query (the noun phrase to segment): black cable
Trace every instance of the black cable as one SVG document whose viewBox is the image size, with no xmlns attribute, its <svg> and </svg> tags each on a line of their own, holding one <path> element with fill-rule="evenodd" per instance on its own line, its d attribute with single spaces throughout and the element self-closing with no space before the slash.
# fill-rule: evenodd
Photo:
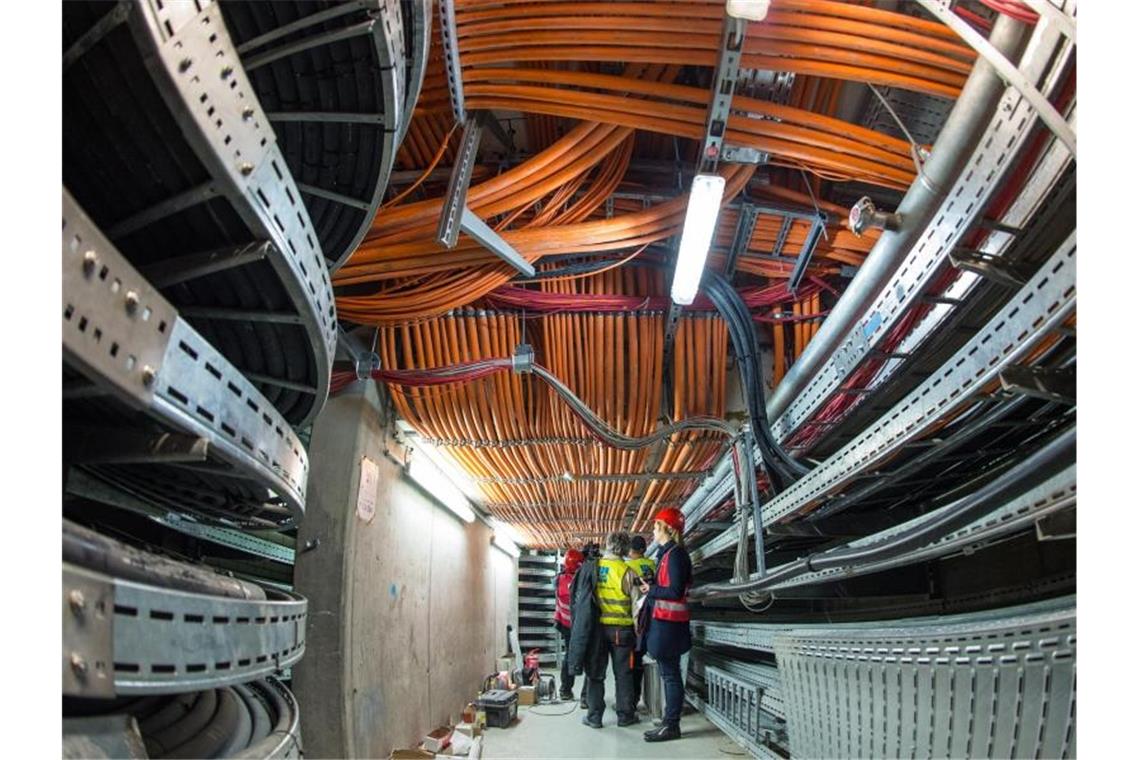
<svg viewBox="0 0 1140 760">
<path fill-rule="evenodd" d="M 750 312 L 738 293 L 723 275 L 707 268 L 704 275 L 704 291 L 726 323 L 732 343 L 755 437 L 766 469 L 773 482 L 774 490 L 778 493 L 811 469 L 798 462 L 782 448 L 773 436 L 767 417 L 763 378 L 759 363 L 760 351 L 759 342 Z"/>
<path fill-rule="evenodd" d="M 880 543 L 871 546 L 838 548 L 815 554 L 778 567 L 768 574 L 744 583 L 712 583 L 693 589 L 688 596 L 695 600 L 765 590 L 785 580 L 814 571 L 836 568 L 852 568 L 899 557 L 912 549 L 923 547 L 937 536 L 945 535 L 989 513 L 1010 499 L 1050 477 L 1058 466 L 1075 461 L 1076 443 L 1075 427 L 1071 427 L 1006 472 L 975 491 L 952 502 L 937 517 L 912 527 Z"/>
</svg>

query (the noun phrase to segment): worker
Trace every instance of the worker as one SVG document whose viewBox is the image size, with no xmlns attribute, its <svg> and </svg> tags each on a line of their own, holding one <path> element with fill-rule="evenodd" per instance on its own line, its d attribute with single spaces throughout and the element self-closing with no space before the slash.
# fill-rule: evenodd
<svg viewBox="0 0 1140 760">
<path fill-rule="evenodd" d="M 665 708 L 661 727 L 644 733 L 645 740 L 651 742 L 667 741 L 680 738 L 680 719 L 684 698 L 683 678 L 681 670 L 681 657 L 691 649 L 690 615 L 686 597 L 692 580 L 691 558 L 683 545 L 684 515 L 679 509 L 669 507 L 659 511 L 654 518 L 654 538 L 659 547 L 656 576 L 652 585 L 641 579 L 640 588 L 648 597 L 647 603 L 652 605 L 646 637 L 646 648 L 657 662 L 664 690 Z"/>
<path fill-rule="evenodd" d="M 555 604 L 554 623 L 562 638 L 565 651 L 561 662 L 560 700 L 567 701 L 574 700 L 573 687 L 575 678 L 569 667 L 568 649 L 572 623 L 570 601 L 570 588 L 575 573 L 581 565 L 584 559 L 582 552 L 576 549 L 570 549 L 565 556 L 562 571 L 555 577 Z"/>
<path fill-rule="evenodd" d="M 656 562 L 651 558 L 645 556 L 646 544 L 644 537 L 637 535 L 631 538 L 629 555 L 627 559 L 627 563 L 639 579 L 653 579 L 656 572 Z M 644 648 L 639 646 L 634 649 L 632 670 L 633 680 L 633 702 L 635 709 L 639 709 L 641 699 L 644 674 Z"/>
<path fill-rule="evenodd" d="M 618 717 L 618 726 L 625 727 L 639 722 L 633 701 L 631 660 L 635 644 L 631 592 L 636 584 L 636 577 L 623 558 L 629 547 L 628 533 L 615 532 L 607 536 L 604 554 L 597 562 L 596 600 L 598 607 L 598 620 L 596 633 L 592 640 L 586 666 L 588 710 L 582 722 L 592 728 L 601 728 L 605 705 L 605 680 L 607 659 L 611 662 L 614 673 L 616 710 Z"/>
</svg>

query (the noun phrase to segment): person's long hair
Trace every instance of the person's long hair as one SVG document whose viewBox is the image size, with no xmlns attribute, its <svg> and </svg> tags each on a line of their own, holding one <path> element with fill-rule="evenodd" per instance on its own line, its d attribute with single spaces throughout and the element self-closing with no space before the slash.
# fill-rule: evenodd
<svg viewBox="0 0 1140 760">
<path fill-rule="evenodd" d="M 662 521 L 663 528 L 671 540 L 679 547 L 684 548 L 684 542 L 683 535 L 673 527 L 663 522 Z"/>
</svg>

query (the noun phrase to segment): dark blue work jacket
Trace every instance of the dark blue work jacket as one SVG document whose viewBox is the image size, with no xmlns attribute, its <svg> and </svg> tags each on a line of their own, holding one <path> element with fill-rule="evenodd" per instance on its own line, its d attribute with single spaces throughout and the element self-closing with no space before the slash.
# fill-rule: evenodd
<svg viewBox="0 0 1140 760">
<path fill-rule="evenodd" d="M 654 659 L 678 657 L 691 649 L 692 641 L 689 623 L 677 622 L 650 618 L 648 630 L 645 636 L 645 648 Z M 692 574 L 692 567 L 689 555 L 683 546 L 678 546 L 673 542 L 669 542 L 659 549 L 657 559 L 659 567 L 668 552 L 668 577 L 670 582 L 668 586 L 652 585 L 647 595 L 650 599 L 647 603 L 652 604 L 654 599 L 666 599 L 679 600 L 683 598 L 687 586 L 691 584 Z"/>
</svg>

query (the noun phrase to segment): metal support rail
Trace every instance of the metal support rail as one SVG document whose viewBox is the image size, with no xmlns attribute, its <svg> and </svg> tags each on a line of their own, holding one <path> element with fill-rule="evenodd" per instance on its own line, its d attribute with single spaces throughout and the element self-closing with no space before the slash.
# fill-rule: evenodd
<svg viewBox="0 0 1140 760">
<path fill-rule="evenodd" d="M 286 504 L 296 521 L 303 516 L 309 464 L 301 442 L 286 421 L 255 387 L 178 315 L 176 309 L 142 278 L 100 232 L 65 190 L 63 194 L 62 266 L 64 307 L 62 323 L 64 359 L 102 389 L 132 408 L 140 409 L 169 428 L 208 441 L 207 456 L 228 466 L 230 478 L 246 478 L 263 491 L 268 488 Z M 188 511 L 194 511 L 194 503 L 187 503 Z"/>
<path fill-rule="evenodd" d="M 1003 368 L 1016 362 L 1074 311 L 1076 302 L 1075 270 L 1076 266 L 1076 236 L 1074 232 L 1043 265 L 1025 287 L 1016 293 L 985 327 L 961 348 L 935 373 L 886 413 L 862 435 L 845 446 L 764 506 L 764 524 L 770 524 L 806 512 L 826 496 L 841 488 L 860 473 L 884 461 L 908 442 L 922 436 L 997 377 Z M 733 545 L 738 531 L 729 530 L 692 552 L 694 561 L 711 556 Z"/>
<path fill-rule="evenodd" d="M 925 231 L 881 289 L 862 317 L 856 321 L 822 368 L 804 389 L 772 423 L 773 436 L 781 440 L 785 439 L 806 422 L 891 331 L 920 297 L 984 212 L 989 200 L 1002 184 L 1015 159 L 1027 142 L 1034 126 L 1032 105 L 1012 87 L 1007 88 L 989 125 Z M 1050 75 L 1046 89 L 1051 92 L 1059 88 L 1066 58 L 1074 49 L 1061 40 L 1034 35 L 1023 58 L 1025 68 L 1040 76 Z M 1061 56 L 1055 59 L 1053 53 L 1060 44 Z M 1001 234 L 1002 240 L 1010 241 L 1008 234 Z"/>
<path fill-rule="evenodd" d="M 63 691 L 64 695 L 105 698 L 128 695 L 177 693 L 242 683 L 271 675 L 299 660 L 304 653 L 307 601 L 294 593 L 271 591 L 276 600 L 248 600 L 191 593 L 114 578 L 66 563 L 63 568 Z"/>
<path fill-rule="evenodd" d="M 149 76 L 144 92 L 153 87 L 166 113 L 138 113 L 139 118 L 174 119 L 182 126 L 181 134 L 169 138 L 185 143 L 188 156 L 201 163 L 204 182 L 140 209 L 106 208 L 104 214 L 129 212 L 128 219 L 100 218 L 111 237 L 158 225 L 176 212 L 203 213 L 200 205 L 226 200 L 236 214 L 238 225 L 224 234 L 272 244 L 265 257 L 286 298 L 281 305 L 298 317 L 300 344 L 305 354 L 296 359 L 310 365 L 315 393 L 301 401 L 291 398 L 290 422 L 301 427 L 311 421 L 325 401 L 335 338 L 335 305 L 326 265 L 309 216 L 230 37 L 217 4 L 204 0 L 196 3 L 122 3 L 128 11 L 123 22 L 130 29 L 131 49 L 123 51 L 120 67 L 142 65 Z M 74 168 L 74 191 L 97 192 L 105 185 L 107 168 L 127 172 L 116 146 L 89 134 L 71 137 L 72 147 L 81 139 L 90 146 L 89 160 Z M 105 60 L 78 49 L 66 76 L 99 77 Z M 171 160 L 162 153 L 167 147 L 145 143 L 142 163 L 165 166 Z M 67 102 L 84 120 L 103 118 L 77 99 Z M 148 94 L 133 104 L 132 109 L 153 102 Z M 110 36 L 92 44 L 106 46 Z M 137 172 L 125 178 L 140 182 Z M 229 356 L 240 367 L 239 356 Z M 240 345 L 236 338 L 226 345 Z M 145 192 L 153 197 L 154 186 Z"/>
<path fill-rule="evenodd" d="M 558 475 L 527 477 L 512 477 L 490 476 L 473 478 L 475 483 L 482 484 L 527 485 L 560 482 L 626 482 L 669 481 L 702 479 L 708 475 L 708 471 L 667 473 L 649 472 L 621 474 L 572 474 L 568 472 Z"/>
<path fill-rule="evenodd" d="M 953 30 L 999 72 L 1003 79 L 1018 91 L 1029 102 L 1036 114 L 1066 146 L 1075 158 L 1077 152 L 1075 132 L 1036 86 L 1033 75 L 1023 66 L 1016 66 L 963 19 L 953 12 L 946 3 L 935 0 L 918 0 L 923 7 Z M 1048 25 L 1053 26 L 1075 44 L 1075 21 L 1047 2 L 1041 2 L 1036 5 L 1044 11 L 1047 5 L 1050 11 L 1041 13 L 1038 23 L 1038 30 Z"/>
<path fill-rule="evenodd" d="M 731 110 L 731 105 L 738 75 L 747 25 L 743 21 L 726 15 L 723 22 L 719 56 L 715 69 L 711 91 L 711 98 L 707 113 L 704 139 L 696 173 L 703 174 L 715 172 L 717 164 L 721 158 L 724 139 Z"/>
<path fill-rule="evenodd" d="M 777 589 L 837 581 L 972 550 L 1021 530 L 1028 529 L 1050 516 L 1075 507 L 1077 489 L 1075 464 L 1046 481 L 1016 497 L 989 514 L 922 547 L 899 558 L 870 563 L 856 567 L 829 569 L 806 573 L 773 586 Z M 946 510 L 946 506 L 888 529 L 846 544 L 843 548 L 872 547 L 887 540 L 900 533 L 927 523 L 938 518 Z"/>
<path fill-rule="evenodd" d="M 450 99 L 453 115 L 457 124 L 465 124 L 467 119 L 456 22 L 455 0 L 439 0 L 440 30 Z"/>
<path fill-rule="evenodd" d="M 263 538 L 251 532 L 222 526 L 203 523 L 157 507 L 133 494 L 110 485 L 82 470 L 76 469 L 68 474 L 66 489 L 68 493 L 131 511 L 143 515 L 168 528 L 192 537 L 262 558 L 290 565 L 294 563 L 295 551 L 292 547 Z"/>
<path fill-rule="evenodd" d="M 1024 226 L 1071 162 L 1073 157 L 1059 141 L 1054 141 L 1035 168 L 1023 191 L 1010 207 L 1003 219 L 981 246 L 982 252 L 999 257 L 1014 241 L 1013 232 Z M 796 399 L 773 425 L 774 432 L 782 441 L 812 414 L 828 393 L 827 389 L 837 387 L 847 373 L 835 362 L 816 376 L 805 393 Z M 697 528 L 704 516 L 731 493 L 731 464 L 727 457 L 718 463 L 711 478 L 700 486 L 684 505 L 689 531 Z M 888 283 L 875 303 L 891 304 L 891 293 L 906 292 L 906 286 L 914 283 L 901 280 L 918 266 L 933 270 L 928 258 L 917 259 L 912 251 L 910 266 L 901 269 L 902 275 Z M 948 313 L 948 309 L 934 309 L 900 348 L 904 352 L 913 347 L 912 343 L 931 332 Z M 885 326 L 880 312 L 871 309 L 863 327 L 873 326 L 875 335 L 884 335 L 901 311 L 892 310 Z M 1006 118 L 991 125 L 978 150 L 985 154 L 985 141 L 1000 145 L 1001 132 L 1013 125 L 1013 118 Z M 946 216 L 947 209 L 934 220 L 924 239 L 937 238 L 937 225 L 946 221 L 966 226 L 957 216 L 950 218 Z M 1068 49 L 1052 63 L 1048 80 L 1054 88 L 1069 53 Z M 1016 96 L 1007 90 L 998 113 L 1015 111 Z M 855 363 L 876 350 L 871 345 L 854 342 L 860 353 L 849 356 Z M 1039 40 L 1026 54 L 1036 50 L 1035 58 L 1044 73 L 1043 41 Z M 962 296 L 974 281 L 965 276 L 958 278 L 962 286 L 952 290 Z M 880 383 L 899 363 L 890 361 L 875 382 Z M 1069 119 L 1075 124 L 1077 110 L 1073 105 Z M 978 165 L 979 155 L 969 165 Z M 952 253 L 953 248 L 946 246 L 943 251 Z"/>
<path fill-rule="evenodd" d="M 787 701 L 790 752 L 794 757 L 1072 757 L 1076 755 L 1076 600 L 1070 597 L 1033 612 L 1016 609 L 951 618 L 882 622 L 860 626 L 790 627 L 776 634 L 774 648 Z"/>
<path fill-rule="evenodd" d="M 754 757 L 766 760 L 785 760 L 784 755 L 757 741 L 732 723 L 729 719 L 691 690 L 686 690 L 685 698 L 687 702 L 700 712 L 730 738 L 750 753 Z"/>
</svg>

